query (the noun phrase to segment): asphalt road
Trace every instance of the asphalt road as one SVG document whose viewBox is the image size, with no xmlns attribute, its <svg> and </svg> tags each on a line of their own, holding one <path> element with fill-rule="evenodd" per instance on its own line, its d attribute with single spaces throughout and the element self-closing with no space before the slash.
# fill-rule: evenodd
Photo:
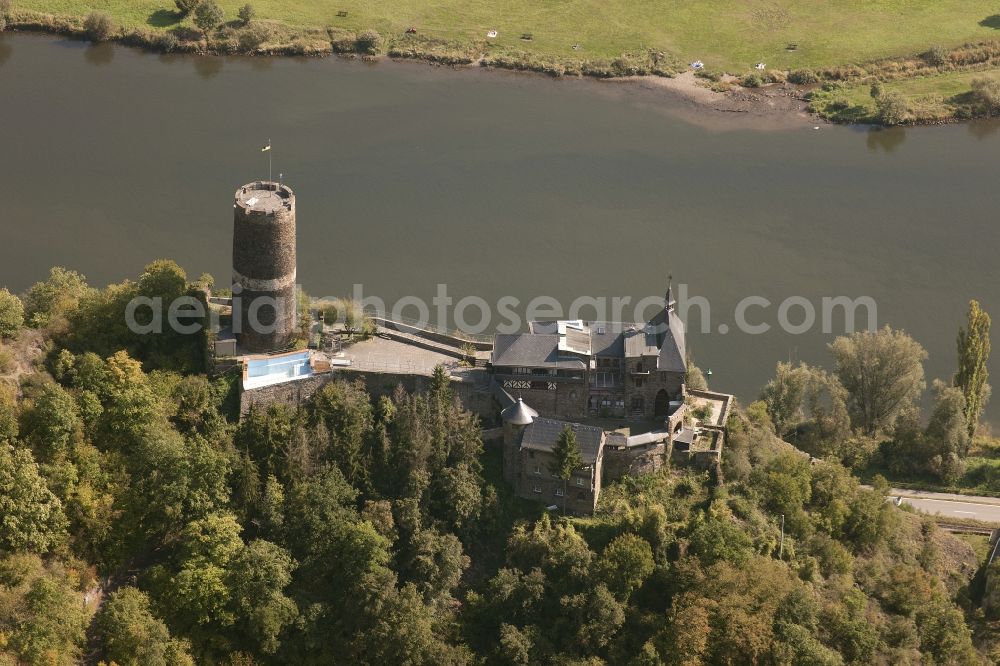
<svg viewBox="0 0 1000 666">
<path fill-rule="evenodd" d="M 971 496 L 910 490 L 892 489 L 889 497 L 893 498 L 902 497 L 902 501 L 924 512 L 957 519 L 971 519 L 1000 524 L 1000 498 L 994 497 Z"/>
</svg>

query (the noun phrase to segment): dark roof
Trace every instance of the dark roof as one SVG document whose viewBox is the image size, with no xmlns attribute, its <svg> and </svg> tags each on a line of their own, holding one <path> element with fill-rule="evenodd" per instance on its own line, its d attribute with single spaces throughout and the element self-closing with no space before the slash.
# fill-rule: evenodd
<svg viewBox="0 0 1000 666">
<path fill-rule="evenodd" d="M 657 370 L 686 374 L 686 346 L 684 325 L 677 313 L 672 292 L 668 287 L 664 307 L 647 323 L 595 322 L 532 321 L 529 333 L 495 335 L 493 364 L 501 366 L 567 368 L 580 369 L 587 367 L 584 360 L 572 356 L 569 352 L 577 352 L 584 356 L 597 357 L 637 358 L 644 356 L 657 356 Z M 564 355 L 560 356 L 560 343 L 564 346 Z M 566 336 L 560 336 L 561 327 Z M 585 342 L 589 336 L 589 349 Z"/>
<path fill-rule="evenodd" d="M 624 324 L 620 322 L 594 322 L 590 324 L 592 350 L 595 356 L 606 356 L 624 358 L 625 354 L 624 332 L 630 327 L 634 327 L 634 324 Z"/>
<path fill-rule="evenodd" d="M 497 366 L 518 367 L 536 367 L 578 369 L 585 369 L 586 365 L 581 359 L 570 356 L 560 356 L 558 348 L 560 336 L 556 334 L 542 334 L 520 333 L 518 334 L 497 334 L 494 341 L 493 364 Z"/>
<path fill-rule="evenodd" d="M 501 411 L 501 418 L 506 422 L 515 425 L 526 425 L 531 424 L 538 415 L 538 412 L 531 408 L 518 396 L 517 402 Z"/>
<path fill-rule="evenodd" d="M 686 373 L 686 349 L 684 325 L 672 307 L 666 307 L 650 320 L 649 324 L 653 329 L 659 349 L 657 370 Z"/>
<path fill-rule="evenodd" d="M 583 460 L 588 464 L 595 464 L 605 432 L 600 428 L 545 418 L 536 418 L 524 431 L 521 442 L 521 448 L 531 449 L 551 452 L 555 446 L 560 435 L 565 427 L 569 426 L 574 430 Z"/>
</svg>

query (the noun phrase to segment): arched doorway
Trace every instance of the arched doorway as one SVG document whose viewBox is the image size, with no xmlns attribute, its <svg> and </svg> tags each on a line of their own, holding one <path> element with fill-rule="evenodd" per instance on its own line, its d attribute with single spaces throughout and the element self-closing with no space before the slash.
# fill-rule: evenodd
<svg viewBox="0 0 1000 666">
<path fill-rule="evenodd" d="M 665 389 L 660 389 L 655 396 L 654 411 L 654 416 L 659 417 L 664 417 L 668 415 L 669 409 L 669 397 Z"/>
</svg>

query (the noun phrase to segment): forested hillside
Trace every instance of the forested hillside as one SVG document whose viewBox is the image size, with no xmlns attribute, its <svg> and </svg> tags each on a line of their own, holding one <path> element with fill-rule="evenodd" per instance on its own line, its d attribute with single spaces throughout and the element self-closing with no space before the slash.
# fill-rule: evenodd
<svg viewBox="0 0 1000 666">
<path fill-rule="evenodd" d="M 358 383 L 327 384 L 302 410 L 274 406 L 237 419 L 233 376 L 204 376 L 198 341 L 181 336 L 145 341 L 123 330 L 115 307 L 126 294 L 178 294 L 194 288 L 175 264 L 158 261 L 136 281 L 97 290 L 71 272 L 55 271 L 21 298 L 0 294 L 0 664 L 363 664 L 987 664 L 1000 658 L 993 626 L 977 605 L 980 564 L 969 545 L 861 485 L 834 455 L 818 462 L 779 439 L 765 403 L 733 415 L 722 468 L 713 474 L 680 468 L 607 486 L 592 519 L 551 517 L 539 506 L 514 498 L 499 479 L 499 451 L 483 447 L 478 421 L 455 401 L 441 372 L 425 394 L 371 398 Z"/>
</svg>

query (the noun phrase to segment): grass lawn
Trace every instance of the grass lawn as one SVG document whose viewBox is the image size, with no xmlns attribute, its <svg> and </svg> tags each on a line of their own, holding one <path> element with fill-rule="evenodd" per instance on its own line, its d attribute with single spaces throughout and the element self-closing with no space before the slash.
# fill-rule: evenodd
<svg viewBox="0 0 1000 666">
<path fill-rule="evenodd" d="M 737 73 L 749 70 L 759 60 L 781 69 L 840 65 L 919 52 L 933 46 L 950 47 L 1000 36 L 1000 4 L 992 0 L 713 0 L 702 2 L 670 0 L 270 0 L 252 0 L 259 18 L 283 22 L 292 27 L 339 27 L 351 30 L 374 28 L 389 38 L 401 36 L 407 27 L 415 26 L 421 35 L 462 42 L 484 41 L 487 30 L 497 29 L 496 47 L 556 57 L 590 59 L 618 57 L 621 53 L 650 47 L 671 53 L 683 63 L 700 58 L 708 67 Z M 80 17 L 93 10 L 105 11 L 125 27 L 148 26 L 167 28 L 176 25 L 172 2 L 149 0 L 14 0 L 14 9 Z M 218 0 L 230 19 L 246 0 Z M 520 39 L 523 32 L 534 35 L 531 42 Z M 795 51 L 786 50 L 789 43 L 798 45 Z M 337 17 L 338 11 L 347 11 L 347 17 Z"/>
<path fill-rule="evenodd" d="M 973 534 L 956 534 L 955 536 L 961 540 L 969 544 L 972 548 L 976 555 L 978 562 L 983 563 L 988 559 L 991 549 L 988 536 Z"/>
<path fill-rule="evenodd" d="M 924 119 L 945 118 L 950 116 L 949 100 L 968 92 L 973 79 L 987 77 L 1000 78 L 1000 72 L 990 70 L 986 71 L 966 71 L 948 72 L 927 76 L 918 76 L 886 82 L 882 85 L 886 91 L 901 94 L 916 117 Z M 849 108 L 843 112 L 848 120 L 851 116 L 866 116 L 874 113 L 874 102 L 870 95 L 870 83 L 841 87 L 835 91 L 816 93 L 817 108 L 840 99 L 848 103 Z"/>
</svg>

